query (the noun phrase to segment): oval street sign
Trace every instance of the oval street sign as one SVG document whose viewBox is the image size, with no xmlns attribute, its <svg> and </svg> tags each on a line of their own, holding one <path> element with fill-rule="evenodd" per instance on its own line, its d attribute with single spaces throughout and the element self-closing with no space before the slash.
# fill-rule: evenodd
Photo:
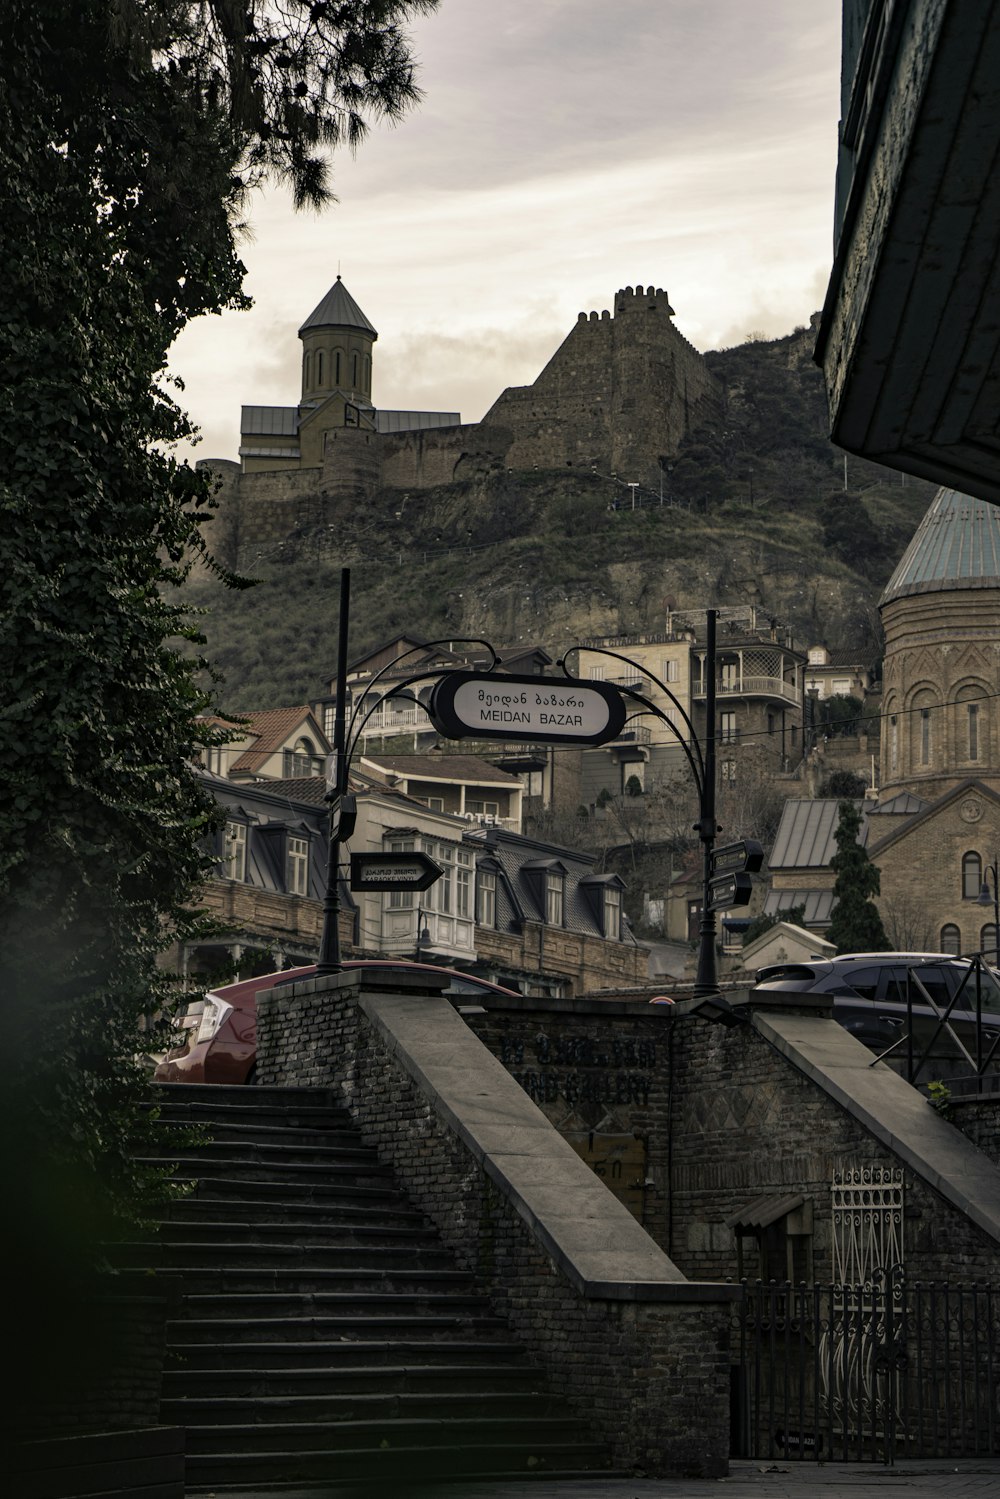
<svg viewBox="0 0 1000 1499">
<path fill-rule="evenodd" d="M 619 736 L 626 719 L 626 702 L 614 686 L 596 681 L 581 682 L 571 678 L 480 674 L 458 671 L 445 674 L 435 685 L 427 711 L 437 731 L 449 738 L 475 737 L 599 745 Z"/>
<path fill-rule="evenodd" d="M 429 888 L 442 874 L 442 868 L 423 851 L 396 854 L 378 853 L 357 853 L 351 855 L 350 890 L 395 891 L 409 889 L 420 892 Z"/>
</svg>

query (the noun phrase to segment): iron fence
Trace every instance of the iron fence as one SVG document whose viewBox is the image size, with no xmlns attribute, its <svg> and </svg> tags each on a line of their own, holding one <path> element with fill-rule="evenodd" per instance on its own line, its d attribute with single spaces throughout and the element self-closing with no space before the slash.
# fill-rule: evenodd
<svg viewBox="0 0 1000 1499">
<path fill-rule="evenodd" d="M 737 1305 L 739 1361 L 733 1377 L 733 1456 L 892 1463 L 899 1457 L 950 1458 L 1000 1455 L 1000 1298 L 992 1285 L 909 1284 L 900 1270 L 876 1275 L 863 1285 L 743 1283 L 743 1298 Z"/>
</svg>

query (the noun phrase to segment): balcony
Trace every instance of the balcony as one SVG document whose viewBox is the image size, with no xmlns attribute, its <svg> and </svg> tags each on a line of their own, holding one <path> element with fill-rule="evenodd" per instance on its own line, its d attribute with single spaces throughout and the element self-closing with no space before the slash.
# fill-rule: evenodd
<svg viewBox="0 0 1000 1499">
<path fill-rule="evenodd" d="M 432 726 L 424 710 L 413 705 L 405 707 L 390 707 L 387 711 L 376 710 L 366 721 L 361 731 L 361 739 L 415 729 L 430 730 Z"/>
<path fill-rule="evenodd" d="M 801 688 L 778 677 L 755 675 L 744 675 L 718 683 L 715 694 L 720 702 L 728 698 L 760 698 L 783 701 L 798 706 L 802 703 Z M 707 695 L 705 684 L 700 680 L 695 680 L 692 690 L 695 699 L 704 700 Z"/>
<path fill-rule="evenodd" d="M 639 724 L 633 720 L 628 722 L 613 740 L 607 741 L 602 747 L 606 749 L 630 745 L 642 746 L 650 744 L 652 740 L 652 730 L 647 725 Z"/>
</svg>

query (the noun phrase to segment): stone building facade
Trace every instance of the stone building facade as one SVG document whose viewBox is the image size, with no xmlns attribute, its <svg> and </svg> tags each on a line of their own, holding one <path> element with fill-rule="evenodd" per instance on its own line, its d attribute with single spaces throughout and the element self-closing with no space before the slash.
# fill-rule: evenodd
<svg viewBox="0 0 1000 1499">
<path fill-rule="evenodd" d="M 312 533 L 339 522 L 342 507 L 371 497 L 381 488 L 420 490 L 505 470 L 570 469 L 611 474 L 638 485 L 659 486 L 665 465 L 691 430 L 721 411 L 721 394 L 700 353 L 676 330 L 667 293 L 657 287 L 626 287 L 615 294 L 613 311 L 584 313 L 533 385 L 506 389 L 480 424 L 461 424 L 459 412 L 388 411 L 373 405 L 374 328 L 339 278 L 298 331 L 302 347 L 301 393 L 296 407 L 243 406 L 239 460 L 205 459 L 219 482 L 219 511 L 206 534 L 216 554 L 231 565 L 245 566 L 292 534 Z"/>
<path fill-rule="evenodd" d="M 983 886 L 1000 850 L 1000 732 L 996 716 L 1000 681 L 1000 513 L 992 504 L 943 488 L 936 496 L 879 601 L 886 638 L 879 811 L 900 808 L 883 834 L 881 816 L 869 815 L 868 852 L 882 873 L 881 908 L 898 927 L 901 907 L 915 947 L 966 953 L 998 949 L 991 885 Z"/>
</svg>

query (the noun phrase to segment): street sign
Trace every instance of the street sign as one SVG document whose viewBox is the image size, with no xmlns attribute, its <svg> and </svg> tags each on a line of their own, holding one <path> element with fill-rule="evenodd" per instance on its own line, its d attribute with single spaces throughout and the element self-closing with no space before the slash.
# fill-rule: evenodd
<svg viewBox="0 0 1000 1499">
<path fill-rule="evenodd" d="M 708 909 L 714 911 L 748 905 L 752 891 L 752 882 L 749 875 L 741 871 L 717 875 L 710 879 Z"/>
<path fill-rule="evenodd" d="M 355 829 L 357 817 L 357 806 L 356 795 L 352 793 L 345 793 L 341 796 L 331 800 L 330 832 L 331 838 L 345 842 L 349 841 Z"/>
<path fill-rule="evenodd" d="M 762 846 L 757 840 L 747 839 L 714 849 L 711 859 L 713 873 L 719 875 L 732 872 L 745 871 L 753 873 L 760 871 L 765 853 Z"/>
<path fill-rule="evenodd" d="M 352 853 L 350 873 L 350 888 L 354 891 L 389 891 L 412 890 L 421 892 L 429 888 L 443 873 L 441 867 L 425 853 L 418 851 L 397 854 L 377 853 Z"/>
<path fill-rule="evenodd" d="M 617 737 L 626 723 L 626 702 L 614 686 L 596 681 L 581 682 L 567 677 L 520 676 L 453 671 L 442 676 L 433 688 L 427 712 L 435 728 L 448 738 L 474 737 L 599 745 Z"/>
</svg>

